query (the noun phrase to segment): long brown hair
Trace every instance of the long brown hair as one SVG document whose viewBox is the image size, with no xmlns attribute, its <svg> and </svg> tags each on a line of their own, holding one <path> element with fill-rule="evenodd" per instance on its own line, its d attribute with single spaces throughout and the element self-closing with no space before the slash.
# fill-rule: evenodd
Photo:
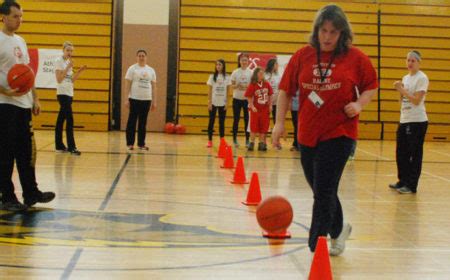
<svg viewBox="0 0 450 280">
<path fill-rule="evenodd" d="M 331 4 L 320 9 L 314 21 L 312 34 L 310 36 L 310 44 L 319 51 L 320 49 L 320 44 L 318 36 L 319 30 L 323 25 L 326 21 L 330 21 L 337 30 L 341 31 L 341 33 L 335 50 L 335 54 L 338 55 L 344 53 L 348 51 L 352 44 L 353 38 L 353 33 L 349 22 L 343 10 L 339 6 Z"/>
<path fill-rule="evenodd" d="M 263 71 L 263 69 L 259 67 L 256 67 L 253 71 L 252 77 L 251 78 L 251 82 L 252 84 L 256 84 L 258 81 L 258 73 L 262 71 Z M 264 77 L 263 80 L 264 82 Z"/>
</svg>

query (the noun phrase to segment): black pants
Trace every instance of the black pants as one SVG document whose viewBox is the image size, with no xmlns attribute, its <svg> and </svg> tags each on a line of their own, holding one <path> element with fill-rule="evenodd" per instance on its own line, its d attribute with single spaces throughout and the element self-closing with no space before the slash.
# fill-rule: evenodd
<svg viewBox="0 0 450 280">
<path fill-rule="evenodd" d="M 138 120 L 138 147 L 145 147 L 146 131 L 147 119 L 148 115 L 151 105 L 151 101 L 136 100 L 129 98 L 130 107 L 129 114 L 126 131 L 126 136 L 127 146 L 133 146 L 135 142 L 136 124 Z"/>
<path fill-rule="evenodd" d="M 314 196 L 313 213 L 309 236 L 309 246 L 312 252 L 315 250 L 316 244 L 319 236 L 327 236 L 328 234 L 334 239 L 338 237 L 342 230 L 343 226 L 343 211 L 338 196 L 338 190 L 339 182 L 350 153 L 354 140 L 344 137 L 333 139 L 321 142 L 314 148 L 307 147 L 302 145 L 300 146 L 301 154 L 301 162 L 306 179 L 312 189 Z"/>
<path fill-rule="evenodd" d="M 208 134 L 208 138 L 211 142 L 212 139 L 216 114 L 218 111 L 219 119 L 219 133 L 221 138 L 223 138 L 225 134 L 225 123 L 226 113 L 225 106 L 219 106 L 217 107 L 213 105 L 211 111 L 209 111 L 209 115 Z"/>
<path fill-rule="evenodd" d="M 400 185 L 409 187 L 413 192 L 417 192 L 418 183 L 421 173 L 423 153 L 423 146 L 428 125 L 428 122 L 419 122 L 417 123 L 409 123 L 399 124 L 397 132 L 397 141 L 396 156 L 398 175 Z"/>
<path fill-rule="evenodd" d="M 294 129 L 294 138 L 292 146 L 294 147 L 298 147 L 298 111 L 291 111 L 292 122 Z"/>
<path fill-rule="evenodd" d="M 276 120 L 277 106 L 275 105 L 272 106 L 272 112 L 273 122 L 274 126 L 276 124 Z"/>
<path fill-rule="evenodd" d="M 245 133 L 246 137 L 246 141 L 248 141 L 250 134 L 247 130 L 248 126 L 249 118 L 248 105 L 248 101 L 246 100 L 241 100 L 233 98 L 233 120 L 234 118 L 233 125 L 233 140 L 237 139 L 238 128 L 240 119 L 240 113 L 242 109 L 244 114 Z"/>
<path fill-rule="evenodd" d="M 14 191 L 14 185 L 11 178 L 13 173 L 14 165 L 14 160 L 16 163 L 19 177 L 23 192 L 23 198 L 31 200 L 40 193 L 37 187 L 35 172 L 36 150 L 32 126 L 31 109 L 24 109 L 13 105 L 5 104 L 0 104 L 0 188 L 2 192 L 2 202 L 18 201 Z"/>
<path fill-rule="evenodd" d="M 65 95 L 57 95 L 57 98 L 60 105 L 60 109 L 58 115 L 55 130 L 55 148 L 58 150 L 62 150 L 66 148 L 63 142 L 62 138 L 64 121 L 66 121 L 66 134 L 68 150 L 72 151 L 76 149 L 76 146 L 74 138 L 74 134 L 73 130 L 74 122 L 72 108 L 72 104 L 73 98 L 69 96 Z"/>
</svg>

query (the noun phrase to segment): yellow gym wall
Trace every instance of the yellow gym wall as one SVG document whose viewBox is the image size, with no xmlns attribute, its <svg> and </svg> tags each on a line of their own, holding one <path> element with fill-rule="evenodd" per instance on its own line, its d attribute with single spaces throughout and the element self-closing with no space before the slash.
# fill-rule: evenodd
<svg viewBox="0 0 450 280">
<path fill-rule="evenodd" d="M 329 2 L 290 0 L 279 1 L 263 0 L 181 0 L 180 29 L 180 50 L 178 97 L 179 122 L 186 125 L 189 133 L 205 133 L 208 117 L 206 80 L 214 68 L 214 61 L 219 58 L 224 58 L 227 63 L 227 72 L 231 73 L 237 66 L 236 59 L 236 52 L 255 52 L 281 54 L 292 54 L 307 42 L 317 10 Z M 360 139 L 392 139 L 399 119 L 399 108 L 398 95 L 392 88 L 393 82 L 402 78 L 407 72 L 405 65 L 405 56 L 410 49 L 417 49 L 422 52 L 424 60 L 423 69 L 430 78 L 430 89 L 427 99 L 427 107 L 431 124 L 429 129 L 428 140 L 450 140 L 450 78 L 448 74 L 450 55 L 450 1 L 391 1 L 336 1 L 346 12 L 352 25 L 355 36 L 354 45 L 360 48 L 369 55 L 376 70 L 378 70 L 379 36 L 380 43 L 381 92 L 365 110 L 361 116 L 360 129 Z M 232 122 L 232 113 L 229 109 L 226 124 L 226 132 L 230 133 Z M 379 15 L 381 20 L 381 33 L 378 29 Z M 287 128 L 293 131 L 289 120 Z M 239 130 L 243 131 L 243 121 Z"/>
<path fill-rule="evenodd" d="M 111 42 L 112 30 L 111 26 L 112 14 L 112 0 L 73 0 L 69 1 L 59 0 L 28 0 L 19 1 L 24 11 L 23 23 L 18 33 L 26 40 L 29 48 L 37 48 L 60 49 L 64 41 L 68 40 L 75 44 L 74 60 L 76 69 L 85 64 L 90 68 L 83 73 L 75 84 L 75 93 L 73 106 L 76 129 L 83 130 L 104 131 L 108 130 L 110 90 L 111 55 Z M 59 105 L 56 99 L 56 89 L 38 89 L 38 94 L 41 100 L 42 114 L 33 120 L 35 128 L 46 128 L 53 129 L 59 109 Z"/>
</svg>

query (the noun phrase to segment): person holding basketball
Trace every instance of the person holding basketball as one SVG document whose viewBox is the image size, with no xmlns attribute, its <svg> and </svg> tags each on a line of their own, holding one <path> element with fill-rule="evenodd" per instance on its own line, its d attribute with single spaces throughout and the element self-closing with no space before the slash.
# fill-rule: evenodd
<svg viewBox="0 0 450 280">
<path fill-rule="evenodd" d="M 87 69 L 86 65 L 82 66 L 75 74 L 73 70 L 74 63 L 72 59 L 72 55 L 74 50 L 74 45 L 70 42 L 66 41 L 63 45 L 63 55 L 55 61 L 55 72 L 57 83 L 57 99 L 60 105 L 60 107 L 55 128 L 55 151 L 62 153 L 69 152 L 74 155 L 81 155 L 81 153 L 76 147 L 73 130 L 73 125 L 74 121 L 73 119 L 72 104 L 74 92 L 74 83 L 79 77 L 82 72 Z M 67 149 L 63 142 L 62 135 L 64 121 L 66 121 L 66 127 Z"/>
<path fill-rule="evenodd" d="M 425 98 L 428 90 L 429 82 L 428 78 L 424 72 L 420 71 L 421 55 L 418 51 L 413 50 L 407 54 L 406 64 L 410 74 L 403 77 L 402 81 L 395 81 L 394 88 L 400 93 L 401 111 L 400 122 L 397 131 L 397 138 L 396 157 L 398 176 L 399 181 L 395 184 L 390 184 L 390 188 L 397 190 L 401 194 L 405 194 L 416 193 L 421 172 L 423 152 L 423 147 L 428 124 L 428 119 L 425 106 Z"/>
<path fill-rule="evenodd" d="M 336 5 L 328 5 L 319 10 L 315 20 L 309 44 L 296 52 L 292 57 L 281 80 L 277 108 L 277 121 L 272 133 L 274 146 L 280 145 L 279 141 L 284 132 L 285 116 L 291 99 L 300 88 L 299 105 L 298 141 L 300 146 L 302 167 L 307 181 L 312 189 L 314 196 L 312 219 L 309 235 L 309 248 L 314 253 L 319 236 L 331 236 L 330 255 L 336 256 L 342 254 L 345 248 L 345 242 L 352 230 L 351 225 L 343 222 L 343 211 L 338 195 L 339 182 L 354 142 L 357 138 L 358 126 L 358 116 L 377 91 L 378 83 L 377 75 L 368 56 L 352 45 L 353 34 L 346 16 L 342 9 Z M 361 94 L 357 97 L 358 90 Z"/>
<path fill-rule="evenodd" d="M 129 98 L 126 105 L 130 110 L 126 129 L 126 139 L 128 150 L 130 151 L 134 150 L 136 128 L 136 124 L 138 121 L 138 149 L 142 151 L 148 151 L 149 149 L 146 145 L 145 141 L 146 137 L 146 127 L 148 114 L 150 110 L 154 111 L 156 108 L 156 73 L 154 69 L 147 65 L 147 52 L 141 49 L 136 52 L 137 62 L 128 68 L 125 78 L 125 87 Z"/>
<path fill-rule="evenodd" d="M 248 146 L 248 151 L 253 151 L 256 134 L 259 134 L 259 140 L 258 151 L 267 151 L 266 137 L 270 124 L 270 113 L 272 109 L 272 99 L 273 91 L 271 85 L 264 78 L 264 73 L 261 68 L 257 67 L 252 74 L 251 82 L 246 91 L 245 95 L 248 100 L 250 115 L 250 142 Z"/>
<path fill-rule="evenodd" d="M 36 150 L 32 125 L 32 113 L 36 115 L 40 113 L 39 99 L 34 88 L 30 91 L 23 93 L 9 87 L 7 76 L 11 68 L 17 64 L 29 64 L 30 60 L 26 43 L 23 38 L 14 33 L 21 27 L 23 13 L 20 5 L 14 1 L 6 1 L 1 4 L 0 8 L 3 24 L 3 28 L 0 34 L 0 146 L 0 184 L 2 208 L 9 211 L 20 211 L 32 206 L 37 203 L 46 203 L 52 201 L 55 197 L 54 192 L 41 192 L 37 186 L 35 170 Z M 14 166 L 14 162 L 16 162 L 19 177 L 23 192 L 24 205 L 16 198 L 12 177 Z"/>
</svg>

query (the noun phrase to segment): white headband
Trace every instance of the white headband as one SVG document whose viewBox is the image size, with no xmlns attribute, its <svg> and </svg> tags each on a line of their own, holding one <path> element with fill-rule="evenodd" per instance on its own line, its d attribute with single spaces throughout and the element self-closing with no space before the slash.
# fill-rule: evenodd
<svg viewBox="0 0 450 280">
<path fill-rule="evenodd" d="M 417 52 L 412 51 L 408 53 L 407 57 L 410 57 L 411 56 L 415 58 L 419 61 L 421 61 L 421 57 L 420 56 Z"/>
</svg>

